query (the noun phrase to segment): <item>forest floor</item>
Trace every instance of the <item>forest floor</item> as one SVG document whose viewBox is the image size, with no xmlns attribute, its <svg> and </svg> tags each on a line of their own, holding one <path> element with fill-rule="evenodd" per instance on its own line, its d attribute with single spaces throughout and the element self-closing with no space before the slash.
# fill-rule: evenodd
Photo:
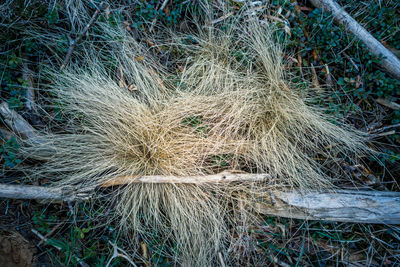
<svg viewBox="0 0 400 267">
<path fill-rule="evenodd" d="M 330 95 L 329 100 L 314 104 L 324 106 L 329 113 L 371 135 L 371 145 L 381 152 L 377 158 L 366 159 L 358 164 L 347 167 L 358 187 L 399 192 L 400 151 L 400 81 L 386 73 L 380 66 L 381 59 L 374 57 L 365 46 L 333 21 L 331 14 L 324 13 L 305 0 L 299 1 L 274 0 L 270 1 L 255 1 L 249 12 L 253 12 L 259 17 L 277 25 L 285 39 L 285 59 L 300 79 L 310 82 L 306 85 L 322 88 Z M 101 1 L 86 2 L 77 0 L 39 1 L 6 0 L 0 6 L 0 98 L 38 129 L 44 129 L 49 121 L 57 121 L 58 110 L 46 110 L 46 115 L 31 108 L 43 93 L 39 86 L 48 82 L 40 74 L 45 66 L 61 66 L 69 48 L 69 39 L 77 37 L 86 24 L 79 21 L 79 14 L 71 16 L 74 5 L 84 5 L 93 15 Z M 89 219 L 102 209 L 86 203 L 44 203 L 37 201 L 0 199 L 0 264 L 12 266 L 106 266 L 113 254 L 116 245 L 123 250 L 126 245 L 122 239 L 116 243 L 116 226 L 108 225 L 100 229 L 91 224 Z M 263 224 L 252 230 L 254 246 L 267 265 L 288 266 L 400 266 L 400 229 L 396 226 L 297 220 L 265 216 Z M 109 6 L 99 14 L 98 19 L 126 28 L 136 38 L 140 39 L 143 34 L 156 36 L 160 27 L 181 31 L 188 31 L 190 27 L 188 21 L 202 9 L 203 1 L 167 1 L 165 7 L 161 10 L 162 1 L 139 1 L 119 0 L 110 2 Z M 400 58 L 400 2 L 395 0 L 384 1 L 376 0 L 355 1 L 349 0 L 338 0 L 341 5 L 378 40 Z M 0 174 L 1 183 L 20 182 L 17 175 L 5 170 L 22 162 L 16 155 L 19 146 L 16 138 L 10 133 L 5 124 L 0 124 L 0 159 L 2 170 Z M 143 243 L 137 256 L 131 259 L 139 266 L 173 266 L 171 260 L 156 253 L 158 244 L 147 244 Z M 210 1 L 209 4 L 220 10 L 220 19 L 208 22 L 214 25 L 240 11 L 244 1 Z M 96 29 L 90 28 L 82 38 L 82 43 L 96 42 Z M 172 50 L 159 52 L 168 67 L 168 58 L 180 52 Z M 119 257 L 112 260 L 109 266 L 127 266 L 127 260 Z M 70 59 L 79 58 L 79 43 Z M 30 94 L 30 88 L 40 88 L 33 99 Z M 154 45 L 151 40 L 147 40 L 148 46 Z"/>
</svg>

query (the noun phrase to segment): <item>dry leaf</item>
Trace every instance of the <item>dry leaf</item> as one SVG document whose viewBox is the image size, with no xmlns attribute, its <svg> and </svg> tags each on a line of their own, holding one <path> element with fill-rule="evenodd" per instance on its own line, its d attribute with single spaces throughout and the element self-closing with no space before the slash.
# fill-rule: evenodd
<svg viewBox="0 0 400 267">
<path fill-rule="evenodd" d="M 137 89 L 135 85 L 134 84 L 130 84 L 128 87 L 128 90 L 131 91 L 136 91 Z"/>
</svg>

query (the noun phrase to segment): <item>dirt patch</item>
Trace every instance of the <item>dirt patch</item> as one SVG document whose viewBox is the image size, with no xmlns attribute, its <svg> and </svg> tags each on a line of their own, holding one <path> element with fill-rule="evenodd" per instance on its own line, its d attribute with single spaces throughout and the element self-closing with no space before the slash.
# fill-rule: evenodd
<svg viewBox="0 0 400 267">
<path fill-rule="evenodd" d="M 34 260 L 33 256 L 35 252 L 35 247 L 20 234 L 14 231 L 0 231 L 0 266 L 19 267 L 32 266 Z"/>
</svg>

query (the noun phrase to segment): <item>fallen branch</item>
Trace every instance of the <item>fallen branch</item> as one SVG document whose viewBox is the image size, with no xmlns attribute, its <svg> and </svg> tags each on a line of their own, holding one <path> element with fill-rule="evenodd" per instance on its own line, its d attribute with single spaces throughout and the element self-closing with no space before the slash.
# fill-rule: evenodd
<svg viewBox="0 0 400 267">
<path fill-rule="evenodd" d="M 400 110 L 400 104 L 398 104 L 392 101 L 387 100 L 383 98 L 379 98 L 375 100 L 377 101 L 376 102 L 391 109 L 396 110 Z"/>
<path fill-rule="evenodd" d="M 157 14 L 151 23 L 149 30 L 149 32 L 152 32 L 154 27 L 157 20 Z M 160 12 L 163 11 L 167 4 L 169 0 L 164 0 L 161 6 L 158 11 Z"/>
<path fill-rule="evenodd" d="M 341 222 L 364 223 L 395 224 L 400 224 L 400 192 L 343 190 L 339 190 L 335 192 L 307 191 L 309 192 L 287 191 L 275 191 L 271 192 L 265 203 L 258 203 L 256 206 L 257 211 L 264 214 L 269 214 L 282 217 L 310 220 L 335 221 Z"/>
<path fill-rule="evenodd" d="M 6 102 L 2 102 L 0 105 L 0 113 L 3 117 L 4 121 L 10 129 L 21 137 L 32 141 L 39 140 L 39 139 L 38 135 L 36 131 L 25 119 L 14 110 L 11 110 Z"/>
<path fill-rule="evenodd" d="M 66 56 L 60 68 L 61 70 L 65 68 L 77 44 L 81 41 L 83 37 L 92 25 L 96 20 L 100 13 L 104 8 L 105 4 L 105 2 L 101 2 L 96 8 L 95 12 L 87 24 L 79 35 L 74 40 L 72 39 L 68 36 L 69 42 L 69 48 L 67 52 Z"/>
<path fill-rule="evenodd" d="M 371 53 L 378 57 L 382 57 L 382 66 L 395 77 L 400 80 L 400 60 L 390 51 L 382 44 L 377 40 L 363 27 L 356 21 L 343 9 L 335 2 L 331 0 L 310 0 L 313 5 L 324 10 L 332 13 L 337 22 L 345 26 L 345 28 L 351 32 L 368 47 Z"/>
<path fill-rule="evenodd" d="M 84 189 L 80 189 L 76 187 L 62 187 L 64 188 L 56 187 L 33 186 L 31 185 L 18 185 L 0 184 L 0 198 L 17 199 L 33 199 L 55 201 L 81 201 L 88 200 L 93 194 L 93 189 L 89 188 Z"/>
<path fill-rule="evenodd" d="M 275 190 L 265 194 L 264 199 L 255 204 L 255 210 L 259 213 L 289 218 L 312 220 L 331 221 L 361 223 L 396 224 L 400 224 L 400 192 L 343 190 L 331 191 L 312 191 L 302 192 L 294 190 L 290 191 L 279 191 Z M 10 185 L 4 185 L 0 184 L 0 197 L 4 198 L 21 199 L 40 199 L 66 201 L 86 200 L 95 194 L 94 189 L 78 189 L 73 187 L 67 188 L 58 188 L 34 186 Z M 206 181 L 208 176 L 203 176 Z"/>
<path fill-rule="evenodd" d="M 23 80 L 27 82 L 26 93 L 26 105 L 27 109 L 31 112 L 35 112 L 36 110 L 35 97 L 35 91 L 32 78 L 32 71 L 28 68 L 28 64 L 25 59 L 22 63 L 22 74 Z"/>
<path fill-rule="evenodd" d="M 208 22 L 208 23 L 214 25 L 212 24 L 216 24 L 228 18 L 234 14 L 233 12 L 230 12 L 218 18 Z"/>
<path fill-rule="evenodd" d="M 181 177 L 173 176 L 162 176 L 158 175 L 148 176 L 129 176 L 119 177 L 108 181 L 102 184 L 101 187 L 108 187 L 133 183 L 166 183 L 189 184 L 196 184 L 219 183 L 242 182 L 258 182 L 267 180 L 273 178 L 268 174 L 259 174 L 239 173 L 223 172 L 218 174 L 203 176 L 200 175 L 196 176 Z"/>
</svg>

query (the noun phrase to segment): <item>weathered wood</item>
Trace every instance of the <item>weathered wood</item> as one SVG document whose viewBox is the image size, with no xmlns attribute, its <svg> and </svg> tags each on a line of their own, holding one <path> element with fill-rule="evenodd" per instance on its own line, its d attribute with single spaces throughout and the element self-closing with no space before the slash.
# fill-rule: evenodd
<svg viewBox="0 0 400 267">
<path fill-rule="evenodd" d="M 312 191 L 302 192 L 293 190 L 289 191 L 276 191 L 266 192 L 264 199 L 255 204 L 255 210 L 260 213 L 265 214 L 282 217 L 300 219 L 360 223 L 395 224 L 400 224 L 400 192 L 364 191 L 350 190 L 324 191 Z M 43 199 L 53 201 L 66 201 L 87 200 L 95 193 L 93 189 L 60 188 L 20 185 L 8 185 L 0 184 L 0 198 L 23 199 Z M 155 180 L 146 180 L 154 184 Z"/>
<path fill-rule="evenodd" d="M 29 68 L 26 60 L 25 58 L 22 62 L 22 76 L 23 80 L 27 82 L 26 93 L 26 104 L 25 102 L 27 109 L 31 112 L 35 112 L 37 108 L 36 106 L 35 99 L 35 91 L 33 83 L 32 75 L 32 71 Z"/>
<path fill-rule="evenodd" d="M 77 188 L 71 187 L 58 188 L 56 187 L 47 187 L 41 186 L 23 185 L 0 184 L 0 198 L 17 199 L 34 199 L 56 201 L 69 201 L 86 200 L 91 197 L 93 193 L 93 189 L 86 189 L 82 190 Z"/>
<path fill-rule="evenodd" d="M 344 190 L 338 190 L 333 192 L 310 191 L 306 192 L 290 191 L 277 191 L 271 192 L 265 203 L 258 203 L 255 208 L 261 213 L 290 218 L 313 220 L 331 221 L 361 223 L 396 224 L 400 224 L 400 192 Z"/>
<path fill-rule="evenodd" d="M 331 0 L 310 0 L 313 5 L 324 10 L 332 13 L 336 21 L 344 26 L 348 30 L 351 32 L 368 47 L 371 53 L 378 57 L 382 56 L 382 66 L 395 77 L 400 80 L 400 60 L 390 51 L 382 44 L 377 40 L 363 27 L 356 21 L 342 8 L 335 2 Z"/>
<path fill-rule="evenodd" d="M 20 115 L 14 110 L 11 110 L 6 102 L 2 102 L 0 105 L 0 113 L 2 116 L 4 121 L 10 129 L 21 137 L 24 138 L 31 140 L 31 141 L 38 140 L 38 135 L 35 129 Z"/>
<path fill-rule="evenodd" d="M 202 176 L 201 175 L 184 177 L 155 175 L 151 176 L 129 176 L 119 177 L 108 181 L 103 183 L 101 187 L 108 187 L 112 186 L 128 184 L 133 183 L 162 183 L 193 184 L 221 183 L 240 182 L 258 182 L 267 180 L 273 178 L 268 174 L 259 174 L 239 173 L 223 172 L 218 174 Z"/>
</svg>

